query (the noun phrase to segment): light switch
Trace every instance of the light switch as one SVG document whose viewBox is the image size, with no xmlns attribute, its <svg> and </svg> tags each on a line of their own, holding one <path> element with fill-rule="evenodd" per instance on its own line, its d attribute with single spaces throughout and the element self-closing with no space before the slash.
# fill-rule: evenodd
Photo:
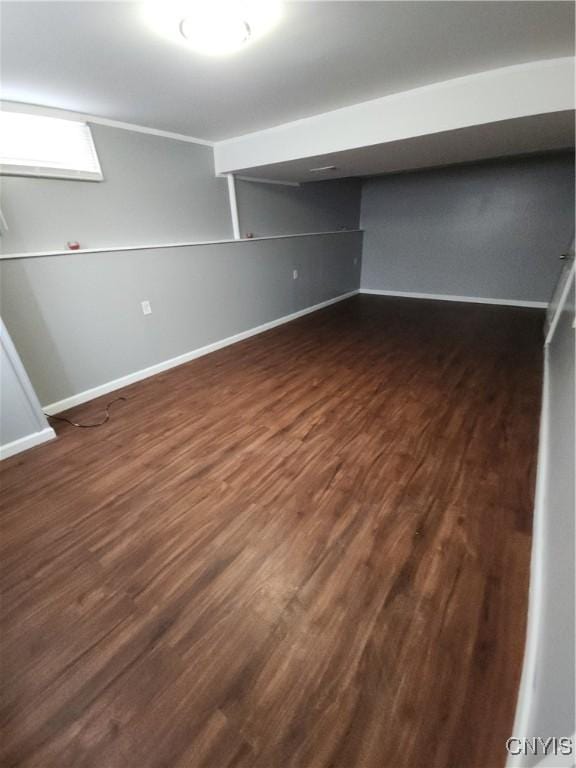
<svg viewBox="0 0 576 768">
<path fill-rule="evenodd" d="M 141 302 L 141 305 L 142 311 L 144 315 L 148 315 L 152 313 L 152 310 L 151 305 L 149 300 L 145 300 Z"/>
</svg>

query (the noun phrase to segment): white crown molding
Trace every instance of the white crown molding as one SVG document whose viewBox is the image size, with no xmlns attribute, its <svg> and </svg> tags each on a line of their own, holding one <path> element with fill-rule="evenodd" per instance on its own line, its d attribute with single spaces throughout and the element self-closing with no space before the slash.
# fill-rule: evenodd
<svg viewBox="0 0 576 768">
<path fill-rule="evenodd" d="M 166 138 L 210 147 L 214 147 L 215 142 L 183 134 L 110 119 L 84 113 L 20 102 L 7 101 L 0 101 L 0 110 L 11 111 L 16 111 L 26 114 L 33 114 L 71 120 L 81 120 L 85 122 Z"/>
</svg>

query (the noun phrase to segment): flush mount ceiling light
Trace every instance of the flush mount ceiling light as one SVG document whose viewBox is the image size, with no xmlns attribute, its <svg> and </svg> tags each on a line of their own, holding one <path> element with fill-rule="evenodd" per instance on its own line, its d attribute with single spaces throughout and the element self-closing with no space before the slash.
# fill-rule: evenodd
<svg viewBox="0 0 576 768">
<path fill-rule="evenodd" d="M 261 37 L 279 21 L 281 14 L 281 3 L 274 0 L 193 0 L 174 2 L 168 2 L 147 2 L 145 13 L 148 24 L 156 31 L 177 44 L 183 45 L 203 54 L 221 56 L 237 51 Z"/>
<path fill-rule="evenodd" d="M 180 33 L 194 49 L 202 52 L 218 54 L 236 50 L 243 46 L 249 39 L 251 35 L 251 29 L 248 23 L 241 18 L 230 17 L 220 18 L 217 14 L 208 13 L 202 15 L 201 20 L 196 14 L 183 19 L 180 24 Z"/>
</svg>

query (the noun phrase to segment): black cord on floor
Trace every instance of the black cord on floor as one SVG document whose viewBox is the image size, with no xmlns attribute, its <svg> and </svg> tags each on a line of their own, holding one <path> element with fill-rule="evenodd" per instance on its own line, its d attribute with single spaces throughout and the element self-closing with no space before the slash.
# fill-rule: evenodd
<svg viewBox="0 0 576 768">
<path fill-rule="evenodd" d="M 65 422 L 77 428 L 93 428 L 102 426 L 110 420 L 110 414 L 109 410 L 112 404 L 119 401 L 126 401 L 127 397 L 119 396 L 107 404 L 105 408 L 105 416 L 103 420 L 99 422 L 91 424 L 83 424 L 77 423 L 65 417 L 45 414 L 47 418 Z"/>
</svg>

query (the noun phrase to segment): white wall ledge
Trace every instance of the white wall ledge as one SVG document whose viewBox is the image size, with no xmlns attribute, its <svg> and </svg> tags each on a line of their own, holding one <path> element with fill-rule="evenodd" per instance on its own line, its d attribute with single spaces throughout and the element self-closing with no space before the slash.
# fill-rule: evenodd
<svg viewBox="0 0 576 768">
<path fill-rule="evenodd" d="M 226 244 L 250 243 L 273 240 L 303 237 L 310 237 L 356 233 L 364 231 L 361 229 L 343 229 L 323 232 L 298 233 L 264 236 L 251 238 L 227 239 L 173 243 L 150 244 L 122 246 L 111 246 L 73 250 L 68 249 L 56 251 L 31 252 L 0 254 L 0 261 L 32 258 L 36 258 L 117 252 L 161 249 L 168 248 L 177 248 Z"/>
</svg>

